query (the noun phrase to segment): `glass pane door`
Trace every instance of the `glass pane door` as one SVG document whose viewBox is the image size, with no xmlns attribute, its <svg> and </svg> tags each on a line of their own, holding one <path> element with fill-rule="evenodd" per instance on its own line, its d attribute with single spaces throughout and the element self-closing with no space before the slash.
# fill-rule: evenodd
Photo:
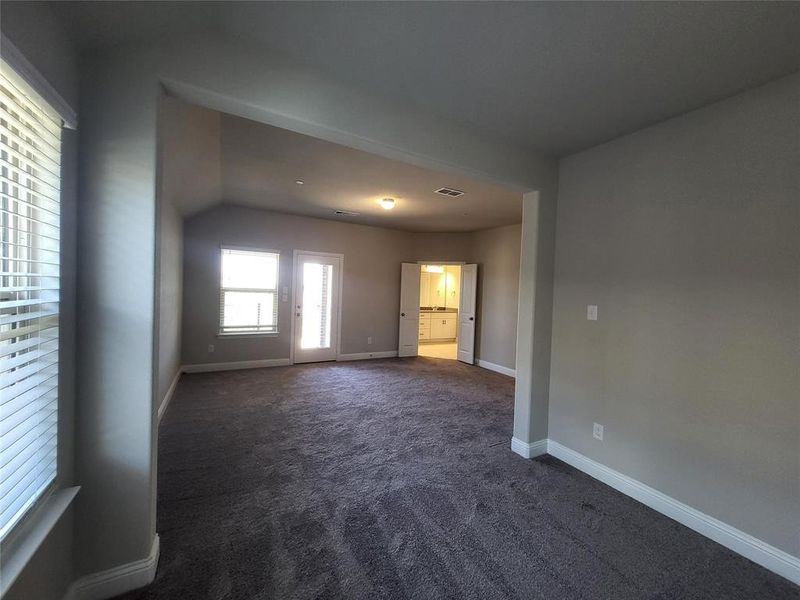
<svg viewBox="0 0 800 600">
<path fill-rule="evenodd" d="M 301 339 L 301 349 L 308 349 L 331 348 L 331 326 L 333 265 L 304 262 L 302 270 L 302 287 L 303 291 L 301 308 L 302 312 Z"/>
<path fill-rule="evenodd" d="M 339 319 L 339 285 L 342 260 L 341 256 L 309 252 L 299 252 L 295 259 L 294 279 L 295 297 L 293 362 L 307 362 L 336 360 L 338 351 Z"/>
</svg>

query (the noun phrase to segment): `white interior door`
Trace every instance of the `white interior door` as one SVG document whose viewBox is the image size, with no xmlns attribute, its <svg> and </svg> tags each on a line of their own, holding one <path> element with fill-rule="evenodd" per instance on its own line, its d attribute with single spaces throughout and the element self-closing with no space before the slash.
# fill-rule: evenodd
<svg viewBox="0 0 800 600">
<path fill-rule="evenodd" d="M 399 326 L 399 340 L 398 357 L 418 356 L 420 303 L 420 285 L 421 265 L 413 263 L 402 263 Z"/>
<path fill-rule="evenodd" d="M 338 351 L 341 289 L 342 255 L 307 252 L 303 251 L 295 253 L 294 278 L 294 316 L 293 359 L 295 363 L 300 363 L 336 360 Z"/>
<path fill-rule="evenodd" d="M 477 264 L 462 265 L 461 272 L 460 299 L 458 333 L 458 350 L 457 354 L 458 360 L 470 364 L 474 364 L 474 342 L 475 336 L 476 314 L 477 270 Z"/>
</svg>

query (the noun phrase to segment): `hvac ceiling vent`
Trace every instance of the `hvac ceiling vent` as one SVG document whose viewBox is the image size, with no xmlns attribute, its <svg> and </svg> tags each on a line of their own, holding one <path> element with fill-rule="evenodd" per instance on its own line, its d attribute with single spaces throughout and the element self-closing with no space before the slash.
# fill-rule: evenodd
<svg viewBox="0 0 800 600">
<path fill-rule="evenodd" d="M 459 190 L 454 189 L 445 187 L 435 190 L 435 193 L 443 195 L 450 197 L 458 197 L 464 194 L 464 192 Z"/>
<path fill-rule="evenodd" d="M 361 214 L 358 212 L 349 211 L 345 210 L 338 209 L 334 211 L 336 215 L 345 216 L 357 216 Z"/>
</svg>

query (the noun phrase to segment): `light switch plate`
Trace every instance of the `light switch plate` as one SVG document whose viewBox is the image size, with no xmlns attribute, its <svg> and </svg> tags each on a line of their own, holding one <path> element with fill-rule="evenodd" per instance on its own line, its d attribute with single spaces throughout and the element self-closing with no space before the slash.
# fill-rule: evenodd
<svg viewBox="0 0 800 600">
<path fill-rule="evenodd" d="M 604 434 L 604 429 L 603 425 L 594 422 L 593 427 L 593 437 L 598 440 L 602 441 Z"/>
<path fill-rule="evenodd" d="M 598 320 L 598 305 L 587 305 L 587 320 L 594 321 Z"/>
</svg>

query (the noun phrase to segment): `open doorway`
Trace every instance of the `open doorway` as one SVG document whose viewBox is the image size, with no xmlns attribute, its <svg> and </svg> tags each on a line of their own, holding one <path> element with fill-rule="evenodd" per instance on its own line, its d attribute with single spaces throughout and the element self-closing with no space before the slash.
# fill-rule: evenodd
<svg viewBox="0 0 800 600">
<path fill-rule="evenodd" d="M 404 357 L 421 355 L 437 358 L 456 359 L 470 364 L 474 363 L 476 319 L 477 264 L 452 263 L 448 264 L 427 261 L 423 263 L 403 263 L 401 271 L 401 285 L 398 356 Z"/>
<path fill-rule="evenodd" d="M 423 264 L 420 270 L 420 310 L 418 339 L 419 343 L 419 356 L 457 360 L 458 319 L 460 294 L 461 265 L 441 264 Z"/>
</svg>

